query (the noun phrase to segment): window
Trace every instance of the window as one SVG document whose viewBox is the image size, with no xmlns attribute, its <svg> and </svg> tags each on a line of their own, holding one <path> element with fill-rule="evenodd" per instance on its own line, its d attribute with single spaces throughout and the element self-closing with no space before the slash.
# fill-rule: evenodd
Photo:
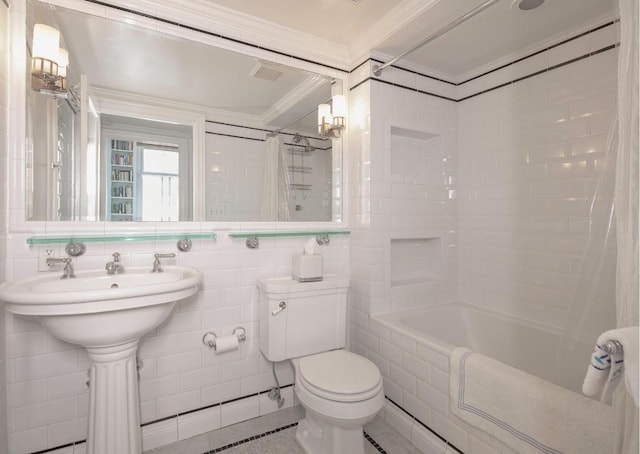
<svg viewBox="0 0 640 454">
<path fill-rule="evenodd" d="M 140 183 L 139 187 L 141 206 L 141 221 L 178 221 L 180 210 L 179 175 L 180 155 L 178 146 L 138 143 L 141 160 Z"/>
</svg>

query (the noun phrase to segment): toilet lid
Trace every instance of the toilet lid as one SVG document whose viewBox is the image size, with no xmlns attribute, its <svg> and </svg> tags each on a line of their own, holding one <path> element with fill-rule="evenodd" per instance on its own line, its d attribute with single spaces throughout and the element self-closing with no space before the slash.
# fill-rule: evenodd
<svg viewBox="0 0 640 454">
<path fill-rule="evenodd" d="M 338 401 L 352 401 L 363 400 L 374 396 L 381 389 L 381 375 L 376 365 L 369 360 L 363 357 L 344 350 L 337 350 L 303 357 L 299 360 L 298 373 L 301 382 L 308 390 L 322 397 Z"/>
</svg>

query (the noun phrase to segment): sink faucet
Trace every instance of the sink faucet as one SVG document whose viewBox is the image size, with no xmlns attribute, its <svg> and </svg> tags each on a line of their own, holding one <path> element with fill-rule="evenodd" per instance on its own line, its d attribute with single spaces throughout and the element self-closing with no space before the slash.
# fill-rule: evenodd
<svg viewBox="0 0 640 454">
<path fill-rule="evenodd" d="M 117 273 L 118 274 L 124 273 L 125 270 L 123 265 L 120 262 L 120 253 L 116 252 L 112 254 L 113 258 L 113 261 L 106 264 L 105 267 L 107 274 L 112 275 Z"/>
<path fill-rule="evenodd" d="M 50 257 L 46 259 L 47 266 L 50 266 L 57 263 L 63 263 L 65 264 L 61 278 L 62 279 L 76 278 L 74 271 L 72 260 L 71 258 L 60 258 Z"/>
<path fill-rule="evenodd" d="M 163 268 L 162 270 L 161 265 L 160 259 L 163 258 L 173 258 L 176 256 L 175 253 L 167 253 L 163 254 L 158 253 L 154 254 L 154 258 L 153 267 L 151 272 L 163 272 Z"/>
</svg>

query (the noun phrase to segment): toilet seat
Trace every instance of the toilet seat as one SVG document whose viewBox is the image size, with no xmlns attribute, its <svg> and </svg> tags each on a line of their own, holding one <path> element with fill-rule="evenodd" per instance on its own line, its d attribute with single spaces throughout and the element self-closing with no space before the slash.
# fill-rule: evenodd
<svg viewBox="0 0 640 454">
<path fill-rule="evenodd" d="M 339 402 L 357 402 L 373 398 L 380 393 L 382 386 L 382 378 L 376 365 L 366 358 L 344 350 L 334 350 L 300 358 L 298 365 L 298 383 L 316 396 L 329 400 Z"/>
</svg>

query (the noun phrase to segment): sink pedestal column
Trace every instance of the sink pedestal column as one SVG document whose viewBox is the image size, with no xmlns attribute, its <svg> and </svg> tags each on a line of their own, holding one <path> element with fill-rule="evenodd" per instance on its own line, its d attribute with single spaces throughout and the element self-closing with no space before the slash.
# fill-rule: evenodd
<svg viewBox="0 0 640 454">
<path fill-rule="evenodd" d="M 87 454 L 140 454 L 142 450 L 140 423 L 139 394 L 136 355 L 138 339 L 120 345 L 105 347 L 86 347 L 91 362 L 90 377 L 90 401 L 87 446 Z"/>
</svg>

